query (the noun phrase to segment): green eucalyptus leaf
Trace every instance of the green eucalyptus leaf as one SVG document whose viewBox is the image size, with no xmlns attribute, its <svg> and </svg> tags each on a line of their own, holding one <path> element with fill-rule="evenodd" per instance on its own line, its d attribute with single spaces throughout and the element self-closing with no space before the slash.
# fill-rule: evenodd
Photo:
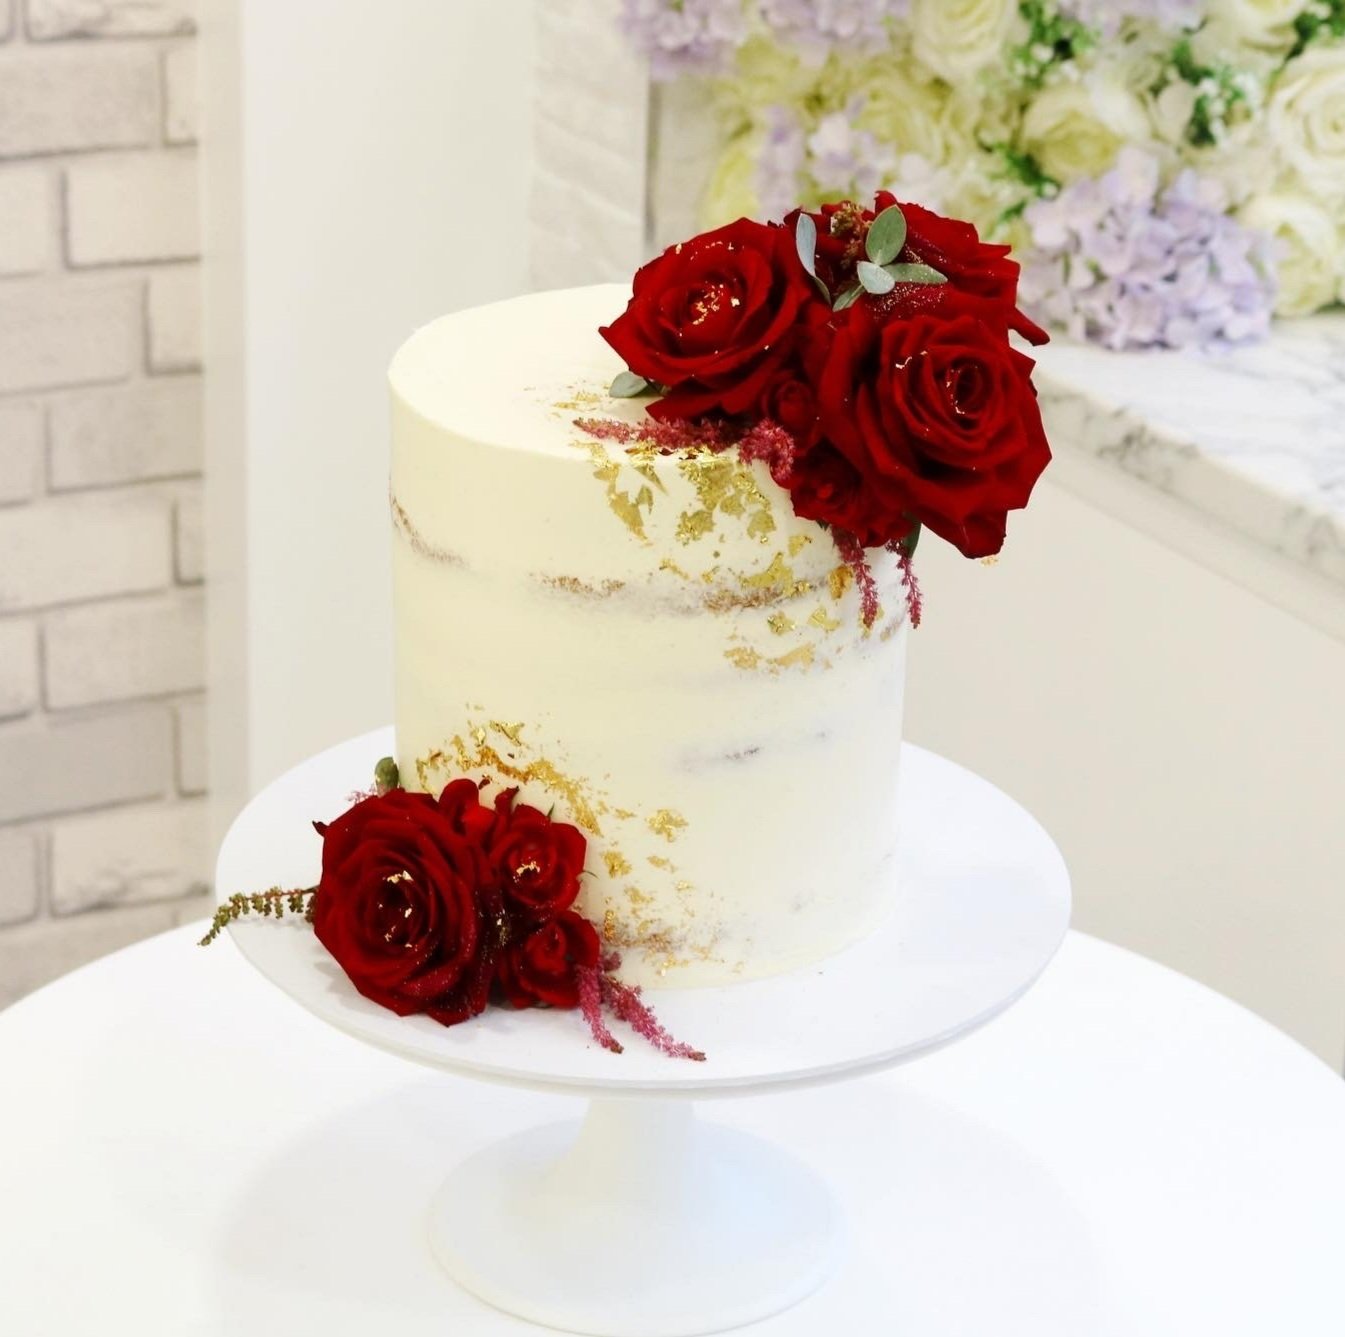
<svg viewBox="0 0 1345 1337">
<path fill-rule="evenodd" d="M 929 266 L 920 263 L 892 264 L 884 267 L 884 272 L 890 276 L 894 283 L 929 284 L 943 284 L 947 282 L 946 276 Z"/>
<path fill-rule="evenodd" d="M 914 555 L 922 533 L 922 525 L 917 522 L 906 536 L 899 541 L 899 549 L 902 555 L 909 561 Z"/>
<path fill-rule="evenodd" d="M 816 274 L 809 275 L 823 300 L 830 304 L 832 299 L 830 291 L 824 281 Z"/>
<path fill-rule="evenodd" d="M 864 289 L 869 292 L 880 295 L 891 291 L 897 280 L 885 269 L 868 261 L 860 260 L 856 267 L 856 275 Z"/>
<path fill-rule="evenodd" d="M 843 292 L 837 297 L 833 305 L 833 311 L 840 311 L 844 310 L 854 303 L 862 293 L 864 288 L 857 284 Z"/>
<path fill-rule="evenodd" d="M 907 222 L 899 206 L 892 205 L 880 213 L 872 222 L 867 233 L 865 247 L 869 262 L 882 267 L 895 260 L 904 246 L 907 235 Z"/>
<path fill-rule="evenodd" d="M 616 398 L 627 398 L 639 396 L 650 388 L 650 383 L 645 379 L 628 370 L 624 370 L 615 377 L 609 389 L 609 394 Z"/>
<path fill-rule="evenodd" d="M 817 234 L 815 221 L 807 212 L 800 212 L 797 222 L 795 238 L 797 251 L 801 262 L 806 272 L 812 275 L 816 275 L 815 262 L 816 258 Z"/>
</svg>

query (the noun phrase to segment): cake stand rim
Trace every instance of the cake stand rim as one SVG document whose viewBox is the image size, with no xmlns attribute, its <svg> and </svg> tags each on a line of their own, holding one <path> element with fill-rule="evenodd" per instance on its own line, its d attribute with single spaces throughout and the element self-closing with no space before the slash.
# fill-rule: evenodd
<svg viewBox="0 0 1345 1337">
<path fill-rule="evenodd" d="M 229 935 L 243 956 L 264 979 L 320 1020 L 356 1040 L 422 1066 L 457 1076 L 518 1088 L 587 1098 L 695 1100 L 738 1097 L 812 1087 L 854 1079 L 925 1057 L 977 1031 L 1017 1003 L 1039 979 L 1054 958 L 1069 929 L 1072 899 L 1069 875 L 1062 854 L 1047 831 L 1027 809 L 988 780 L 936 752 L 905 740 L 901 741 L 904 774 L 908 757 L 945 769 L 1011 805 L 1017 818 L 1034 830 L 1048 858 L 1040 879 L 1054 905 L 1055 927 L 1015 985 L 985 1007 L 918 1041 L 885 1051 L 808 1066 L 742 1074 L 716 1075 L 697 1064 L 660 1057 L 662 1067 L 640 1076 L 526 1071 L 439 1050 L 432 1053 L 395 1033 L 375 1035 L 350 1020 L 347 1014 L 313 1006 L 312 998 L 286 986 L 248 946 L 256 932 L 284 938 L 286 925 L 246 920 L 230 926 Z M 367 746 L 374 755 L 386 755 L 394 742 L 393 726 L 385 726 L 350 737 L 300 761 L 260 790 L 234 818 L 220 847 L 216 870 L 223 869 L 249 813 L 271 800 L 273 793 L 300 773 L 319 767 L 335 754 Z M 838 961 L 869 939 L 794 972 L 704 989 L 650 991 L 669 999 L 680 993 L 720 993 L 727 997 Z M 585 1052 L 592 1043 L 577 1020 L 575 1032 L 556 1043 Z M 713 1054 L 713 1040 L 697 1034 L 690 1037 Z M 310 933 L 303 938 L 308 950 L 322 951 Z M 358 1005 L 366 1003 L 346 981 L 342 981 Z M 369 1002 L 374 1016 L 393 1016 Z M 227 899 L 216 876 L 216 900 Z M 891 919 L 878 926 L 877 934 L 891 928 Z M 624 1056 L 611 1056 L 618 1066 Z"/>
</svg>

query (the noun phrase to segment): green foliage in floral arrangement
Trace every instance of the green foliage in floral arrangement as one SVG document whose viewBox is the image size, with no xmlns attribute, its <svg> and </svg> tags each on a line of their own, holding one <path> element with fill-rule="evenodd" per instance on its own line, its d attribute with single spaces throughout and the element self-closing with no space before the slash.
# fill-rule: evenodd
<svg viewBox="0 0 1345 1337">
<path fill-rule="evenodd" d="M 1287 59 L 1298 57 L 1310 44 L 1320 40 L 1345 38 L 1345 0 L 1317 0 L 1295 18 L 1293 25 L 1296 41 Z"/>
<path fill-rule="evenodd" d="M 1002 162 L 1005 176 L 1023 185 L 1037 197 L 1051 197 L 1058 193 L 1061 183 L 1044 170 L 1032 154 L 1016 148 L 1006 141 L 982 146 L 986 151 L 996 155 Z M 1020 213 L 1026 204 L 1025 200 L 1016 207 Z"/>
<path fill-rule="evenodd" d="M 1172 51 L 1172 66 L 1179 78 L 1198 89 L 1187 130 L 1188 139 L 1196 148 L 1217 145 L 1230 116 L 1236 107 L 1247 102 L 1247 96 L 1239 73 L 1227 64 L 1202 64 L 1195 55 L 1190 37 L 1181 40 Z"/>
<path fill-rule="evenodd" d="M 1027 39 L 1011 52 L 1011 63 L 1028 89 L 1040 89 L 1054 67 L 1072 61 L 1095 45 L 1099 35 L 1079 20 L 1060 14 L 1051 0 L 1022 0 L 1018 8 L 1029 30 Z"/>
</svg>

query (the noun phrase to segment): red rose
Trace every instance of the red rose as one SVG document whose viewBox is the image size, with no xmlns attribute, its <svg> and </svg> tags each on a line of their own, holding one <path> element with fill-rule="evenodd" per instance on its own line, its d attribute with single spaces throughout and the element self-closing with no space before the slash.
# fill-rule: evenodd
<svg viewBox="0 0 1345 1337">
<path fill-rule="evenodd" d="M 363 995 L 401 1015 L 423 1012 L 448 1025 L 484 1010 L 494 969 L 493 931 L 500 914 L 499 894 L 481 848 L 458 831 L 430 796 L 397 789 L 363 800 L 330 825 L 318 828 L 323 837 L 322 872 L 314 900 L 313 922 L 316 935 Z"/>
<path fill-rule="evenodd" d="M 805 378 L 801 369 L 786 365 L 766 385 L 757 407 L 757 417 L 777 423 L 788 432 L 797 446 L 803 449 L 811 446 L 818 438 L 818 412 L 815 394 L 812 386 Z"/>
<path fill-rule="evenodd" d="M 813 303 L 825 314 L 825 305 L 798 258 L 793 233 L 781 226 L 742 219 L 668 249 L 636 273 L 628 309 L 601 333 L 634 373 L 669 388 L 670 393 L 649 407 L 651 415 L 666 419 L 689 418 L 717 410 L 733 415 L 750 410 L 785 354 L 804 310 Z"/>
<path fill-rule="evenodd" d="M 972 558 L 998 553 L 1005 537 L 1006 511 L 1023 507 L 1050 456 L 1030 375 L 1034 363 L 1011 346 L 991 304 L 953 291 L 935 310 L 883 323 L 879 314 L 859 302 L 847 310 L 838 326 L 818 391 L 824 431 L 861 475 L 883 509 L 912 516 Z"/>
<path fill-rule="evenodd" d="M 900 284 L 886 296 L 865 298 L 883 317 L 906 316 L 940 306 L 946 297 L 959 291 L 989 301 L 1006 328 L 1014 330 L 1034 344 L 1045 344 L 1050 337 L 1016 307 L 1020 265 L 1010 257 L 1010 246 L 983 242 L 973 224 L 939 215 L 916 204 L 897 201 L 891 192 L 879 191 L 871 209 L 846 201 L 826 205 L 812 214 L 818 230 L 817 271 L 836 294 L 855 284 L 855 264 L 865 257 L 864 244 L 871 221 L 885 209 L 898 204 L 907 223 L 907 238 L 897 260 L 902 263 L 923 263 L 943 274 L 946 285 Z M 795 228 L 799 210 L 786 217 L 786 228 Z"/>
<path fill-rule="evenodd" d="M 829 442 L 822 441 L 796 458 L 786 484 L 790 492 L 793 509 L 800 517 L 826 523 L 849 532 L 865 547 L 878 547 L 907 536 L 914 524 L 910 516 L 897 505 L 886 504 L 879 490 L 868 486 L 858 469 Z"/>
<path fill-rule="evenodd" d="M 501 882 L 506 909 L 537 921 L 567 910 L 577 897 L 586 854 L 586 838 L 576 827 L 555 821 L 529 805 L 514 805 L 517 789 L 500 794 L 496 804 L 499 823 L 490 845 L 490 854 Z"/>
<path fill-rule="evenodd" d="M 592 924 L 573 911 L 565 910 L 505 950 L 498 963 L 497 977 L 507 1000 L 515 1007 L 524 1008 L 540 1003 L 559 1008 L 572 1008 L 578 1006 L 580 971 L 597 966 L 600 955 L 600 940 Z"/>
</svg>

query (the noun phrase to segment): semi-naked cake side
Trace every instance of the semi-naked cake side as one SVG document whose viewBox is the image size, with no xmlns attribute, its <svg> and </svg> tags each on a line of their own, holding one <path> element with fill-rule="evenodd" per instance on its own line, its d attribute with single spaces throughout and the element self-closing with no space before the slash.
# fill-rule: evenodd
<svg viewBox="0 0 1345 1337">
<path fill-rule="evenodd" d="M 869 553 L 881 611 L 866 627 L 857 583 L 826 527 L 798 517 L 762 462 L 744 463 L 733 450 L 663 449 L 640 400 L 610 398 L 607 389 L 623 365 L 597 332 L 625 307 L 627 289 L 614 285 L 538 294 L 445 317 L 414 334 L 392 361 L 393 439 L 390 499 L 394 536 L 397 763 L 406 786 L 433 791 L 465 774 L 579 826 L 589 843 L 579 909 L 600 927 L 628 982 L 659 986 L 710 985 L 786 971 L 824 957 L 862 937 L 892 905 L 897 779 L 907 625 L 899 559 L 880 548 Z"/>
</svg>

